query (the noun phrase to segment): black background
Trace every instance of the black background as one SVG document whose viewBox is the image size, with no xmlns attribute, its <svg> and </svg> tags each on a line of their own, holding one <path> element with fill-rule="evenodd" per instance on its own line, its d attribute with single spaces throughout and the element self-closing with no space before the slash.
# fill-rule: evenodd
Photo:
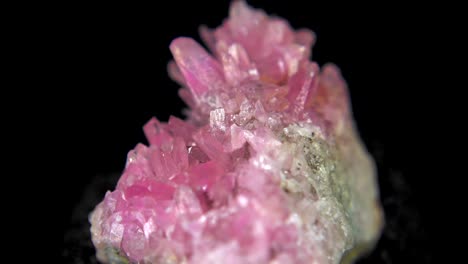
<svg viewBox="0 0 468 264">
<path fill-rule="evenodd" d="M 349 86 L 355 119 L 365 144 L 378 163 L 382 200 L 386 213 L 386 229 L 376 251 L 361 263 L 398 263 L 409 261 L 428 263 L 434 260 L 437 221 L 431 216 L 436 178 L 426 173 L 428 161 L 421 161 L 422 153 L 430 152 L 427 133 L 438 133 L 430 129 L 429 119 L 422 104 L 433 94 L 431 87 L 422 79 L 427 79 L 426 70 L 433 54 L 431 45 L 438 32 L 437 23 L 431 23 L 434 13 L 419 6 L 412 7 L 401 4 L 368 5 L 314 4 L 291 0 L 283 2 L 261 1 L 249 1 L 250 4 L 287 19 L 294 28 L 311 28 L 318 37 L 311 57 L 320 64 L 332 62 L 339 66 Z M 149 6 L 133 4 L 77 5 L 69 11 L 73 14 L 73 23 L 65 29 L 71 37 L 63 53 L 64 59 L 68 61 L 66 69 L 73 76 L 65 83 L 72 113 L 70 117 L 72 123 L 69 141 L 73 152 L 73 171 L 66 181 L 66 203 L 72 206 L 64 208 L 63 218 L 65 263 L 90 258 L 78 250 L 67 250 L 80 244 L 66 235 L 78 225 L 71 220 L 75 206 L 86 202 L 83 198 L 84 190 L 95 183 L 97 177 L 121 171 L 124 166 L 127 152 L 139 142 L 145 142 L 141 127 L 154 115 L 165 122 L 171 114 L 180 117 L 184 105 L 177 95 L 178 86 L 167 77 L 166 64 L 172 58 L 167 45 L 177 36 L 190 36 L 199 41 L 198 26 L 204 24 L 214 28 L 227 16 L 229 1 L 189 1 L 185 2 L 171 1 Z"/>
</svg>

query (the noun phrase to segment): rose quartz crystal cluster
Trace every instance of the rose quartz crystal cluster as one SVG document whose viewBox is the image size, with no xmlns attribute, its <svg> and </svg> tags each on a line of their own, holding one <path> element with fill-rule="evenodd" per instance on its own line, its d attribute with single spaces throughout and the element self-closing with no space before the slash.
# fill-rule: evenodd
<svg viewBox="0 0 468 264">
<path fill-rule="evenodd" d="M 169 64 L 169 75 L 181 85 L 180 95 L 190 108 L 185 121 L 171 116 L 166 124 L 153 118 L 143 128 L 150 145 L 139 144 L 129 153 L 125 169 L 114 191 L 108 192 L 103 200 L 90 215 L 92 237 L 99 261 L 113 263 L 331 263 L 347 262 L 372 247 L 379 235 L 382 222 L 373 162 L 363 147 L 353 125 L 346 85 L 336 67 L 328 64 L 321 68 L 309 60 L 311 47 L 316 39 L 310 30 L 293 31 L 286 21 L 251 8 L 241 1 L 234 1 L 230 9 L 229 17 L 218 29 L 201 28 L 201 34 L 212 54 L 190 38 L 177 38 L 169 45 L 175 61 Z"/>
</svg>

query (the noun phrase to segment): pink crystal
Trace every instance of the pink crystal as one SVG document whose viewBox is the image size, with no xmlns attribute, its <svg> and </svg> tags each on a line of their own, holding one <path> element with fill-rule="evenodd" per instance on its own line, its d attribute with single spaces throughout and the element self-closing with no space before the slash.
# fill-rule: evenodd
<svg viewBox="0 0 468 264">
<path fill-rule="evenodd" d="M 180 95 L 191 108 L 186 121 L 172 116 L 166 124 L 153 118 L 143 127 L 150 146 L 139 144 L 128 155 L 126 167 L 114 191 L 108 193 L 90 216 L 92 237 L 99 260 L 112 263 L 118 257 L 136 263 L 335 263 L 352 258 L 357 253 L 349 253 L 354 249 L 369 248 L 378 238 L 382 222 L 372 160 L 365 151 L 355 131 L 349 107 L 346 85 L 335 65 L 325 65 L 321 71 L 316 63 L 309 61 L 311 47 L 315 41 L 313 33 L 307 30 L 293 31 L 285 19 L 268 17 L 263 11 L 252 9 L 241 1 L 233 1 L 227 21 L 219 28 L 212 30 L 202 27 L 201 34 L 214 56 L 190 38 L 177 38 L 169 45 L 175 60 L 168 65 L 170 76 L 182 86 Z"/>
</svg>

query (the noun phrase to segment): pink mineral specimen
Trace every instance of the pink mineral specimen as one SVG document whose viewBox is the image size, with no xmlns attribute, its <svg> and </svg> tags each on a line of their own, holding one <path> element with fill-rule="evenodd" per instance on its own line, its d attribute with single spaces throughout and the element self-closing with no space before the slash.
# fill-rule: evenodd
<svg viewBox="0 0 468 264">
<path fill-rule="evenodd" d="M 322 68 L 309 60 L 311 48 L 315 41 L 315 35 L 308 30 L 293 31 L 285 20 L 267 16 L 263 11 L 252 9 L 242 1 L 234 1 L 230 9 L 229 17 L 218 29 L 201 28 L 201 35 L 212 53 L 207 51 L 192 39 L 183 37 L 175 39 L 169 46 L 175 60 L 169 64 L 169 75 L 181 85 L 180 95 L 190 107 L 186 121 L 172 116 L 166 124 L 153 118 L 143 128 L 150 145 L 139 144 L 128 155 L 126 167 L 114 191 L 108 192 L 103 200 L 90 215 L 92 239 L 100 261 L 114 263 L 321 263 L 337 263 L 351 260 L 374 244 L 381 232 L 382 214 L 378 200 L 374 164 L 362 145 L 354 127 L 346 86 L 336 66 L 326 65 Z"/>
</svg>

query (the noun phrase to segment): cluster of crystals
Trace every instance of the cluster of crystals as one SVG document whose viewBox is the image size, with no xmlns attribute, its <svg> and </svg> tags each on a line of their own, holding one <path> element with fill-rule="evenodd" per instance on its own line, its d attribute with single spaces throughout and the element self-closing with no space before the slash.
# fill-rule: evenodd
<svg viewBox="0 0 468 264">
<path fill-rule="evenodd" d="M 320 202 L 321 194 L 304 173 L 311 173 L 299 167 L 306 144 L 303 139 L 317 138 L 326 143 L 342 132 L 343 123 L 349 119 L 346 87 L 336 67 L 329 65 L 320 70 L 316 63 L 308 61 L 315 36 L 308 30 L 293 31 L 286 21 L 275 17 L 268 17 L 264 12 L 250 8 L 243 1 L 234 1 L 231 7 L 229 17 L 222 26 L 214 30 L 201 27 L 201 34 L 213 56 L 191 38 L 177 38 L 169 46 L 176 61 L 169 64 L 170 77 L 182 85 L 180 95 L 190 108 L 186 121 L 173 116 L 164 124 L 153 118 L 143 127 L 150 146 L 139 144 L 129 153 L 125 170 L 113 192 L 109 192 L 91 215 L 93 241 L 101 261 L 111 261 L 110 251 L 136 263 L 313 263 L 337 262 L 348 244 L 349 234 L 338 230 L 343 227 L 335 223 L 329 224 L 317 212 L 326 207 L 326 203 Z M 320 143 L 317 148 L 316 158 L 320 156 Z M 321 174 L 329 167 L 323 166 Z"/>
</svg>

